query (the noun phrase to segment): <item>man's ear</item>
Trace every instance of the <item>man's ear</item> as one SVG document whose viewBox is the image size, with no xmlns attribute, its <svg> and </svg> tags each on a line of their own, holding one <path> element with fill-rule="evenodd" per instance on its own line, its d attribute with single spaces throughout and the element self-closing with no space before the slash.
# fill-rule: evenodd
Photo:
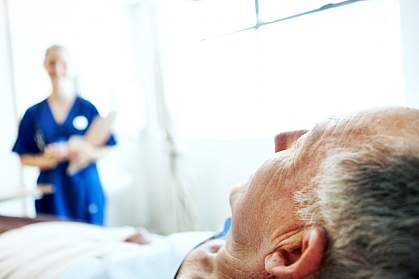
<svg viewBox="0 0 419 279">
<path fill-rule="evenodd" d="M 274 139 L 275 145 L 275 152 L 279 152 L 283 150 L 285 150 L 289 148 L 303 135 L 309 131 L 307 130 L 298 130 L 296 131 L 284 132 L 276 135 Z"/>
<path fill-rule="evenodd" d="M 281 279 L 300 279 L 316 273 L 320 269 L 323 257 L 325 253 L 327 244 L 327 236 L 325 230 L 322 228 L 316 226 L 302 232 L 299 237 L 287 245 L 282 246 L 269 255 L 265 259 L 265 269 L 267 273 Z"/>
</svg>

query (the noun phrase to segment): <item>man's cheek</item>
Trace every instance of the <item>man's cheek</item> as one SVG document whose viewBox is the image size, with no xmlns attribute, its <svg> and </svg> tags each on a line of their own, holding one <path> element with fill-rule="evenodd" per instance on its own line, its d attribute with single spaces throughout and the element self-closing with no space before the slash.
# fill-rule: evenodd
<svg viewBox="0 0 419 279">
<path fill-rule="evenodd" d="M 247 245 L 251 239 L 258 225 L 257 223 L 258 221 L 256 216 L 246 208 L 242 206 L 238 206 L 232 220 L 232 225 L 231 234 L 234 242 L 241 245 Z"/>
</svg>

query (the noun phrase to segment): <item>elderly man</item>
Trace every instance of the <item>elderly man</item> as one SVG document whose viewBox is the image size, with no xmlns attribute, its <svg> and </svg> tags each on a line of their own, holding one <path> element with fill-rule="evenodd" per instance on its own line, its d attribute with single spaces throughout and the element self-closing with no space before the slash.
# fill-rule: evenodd
<svg viewBox="0 0 419 279">
<path fill-rule="evenodd" d="M 198 278 L 342 278 L 419 278 L 419 269 L 417 253 L 419 249 L 419 111 L 405 108 L 387 108 L 363 113 L 340 119 L 333 119 L 317 126 L 309 132 L 300 131 L 280 134 L 276 138 L 276 155 L 261 166 L 248 182 L 231 193 L 230 200 L 232 211 L 232 227 L 225 240 L 213 239 L 197 247 L 187 255 L 175 278 L 189 279 Z"/>
</svg>

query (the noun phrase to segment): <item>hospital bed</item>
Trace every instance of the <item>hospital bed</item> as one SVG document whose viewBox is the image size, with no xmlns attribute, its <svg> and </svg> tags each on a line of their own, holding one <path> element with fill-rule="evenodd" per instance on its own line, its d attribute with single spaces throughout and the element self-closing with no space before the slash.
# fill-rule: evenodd
<svg viewBox="0 0 419 279">
<path fill-rule="evenodd" d="M 10 230 L 16 229 L 27 225 L 42 222 L 55 221 L 59 220 L 56 218 L 47 216 L 43 216 L 35 218 L 15 217 L 5 216 L 1 216 L 0 214 L 0 236 L 2 235 L 1 234 Z"/>
<path fill-rule="evenodd" d="M 21 191 L 16 193 L 13 193 L 5 195 L 0 195 L 0 203 L 18 199 L 29 198 L 39 198 L 43 196 L 44 195 L 53 193 L 54 189 L 53 189 L 52 185 L 46 184 L 38 184 L 34 189 Z"/>
<path fill-rule="evenodd" d="M 198 243 L 211 236 L 212 232 L 191 232 L 175 234 L 166 237 L 150 234 L 151 243 L 146 245 L 127 243 L 122 240 L 137 230 L 131 227 L 105 228 L 73 222 L 61 221 L 51 217 L 23 218 L 0 216 L 0 279 L 75 279 L 122 279 L 163 279 L 172 278 L 185 255 Z"/>
</svg>

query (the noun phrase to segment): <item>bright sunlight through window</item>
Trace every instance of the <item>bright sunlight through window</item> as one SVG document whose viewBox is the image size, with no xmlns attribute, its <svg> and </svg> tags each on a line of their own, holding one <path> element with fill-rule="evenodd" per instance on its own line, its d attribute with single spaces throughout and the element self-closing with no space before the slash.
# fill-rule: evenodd
<svg viewBox="0 0 419 279">
<path fill-rule="evenodd" d="M 402 69 L 402 54 L 400 36 L 399 1 L 387 0 L 376 1 L 370 0 L 260 27 L 242 32 L 230 33 L 234 22 L 236 30 L 248 28 L 254 19 L 247 12 L 238 17 L 242 11 L 251 9 L 253 1 L 248 1 L 249 7 L 243 10 L 236 0 L 235 9 L 228 7 L 228 15 L 223 13 L 224 1 L 212 2 L 219 4 L 218 8 L 202 9 L 211 1 L 177 2 L 170 8 L 169 25 L 168 66 L 167 71 L 170 108 L 174 115 L 180 136 L 191 139 L 226 139 L 271 137 L 280 131 L 307 128 L 323 118 L 375 106 L 404 104 Z M 270 12 L 265 14 L 266 19 L 273 19 L 273 15 L 282 15 L 274 11 L 288 3 L 293 10 L 296 1 L 281 1 L 281 5 L 274 5 L 272 1 L 265 0 Z M 195 10 L 207 11 L 205 17 L 196 18 Z M 225 21 L 229 28 L 223 30 L 219 23 Z M 197 32 L 197 23 L 202 25 Z M 202 18 L 209 19 L 203 22 Z"/>
</svg>

